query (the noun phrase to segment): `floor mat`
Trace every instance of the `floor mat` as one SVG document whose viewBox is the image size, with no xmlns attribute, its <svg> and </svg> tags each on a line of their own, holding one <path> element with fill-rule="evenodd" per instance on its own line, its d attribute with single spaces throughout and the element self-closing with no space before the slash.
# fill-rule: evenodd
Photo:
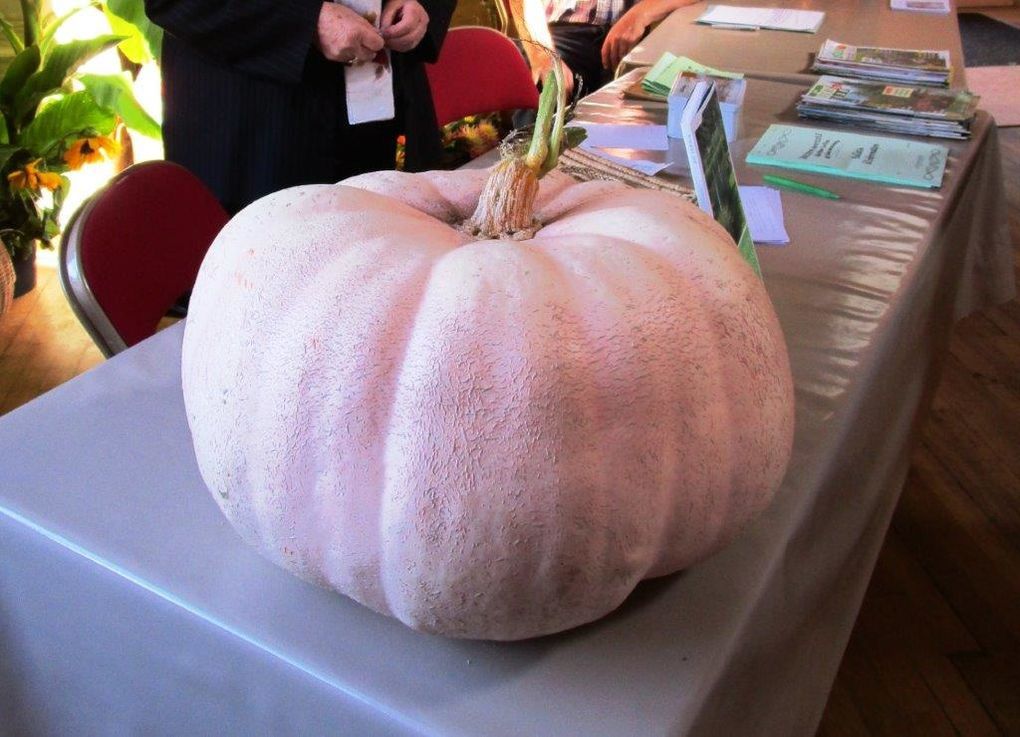
<svg viewBox="0 0 1020 737">
<path fill-rule="evenodd" d="M 980 13 L 959 13 L 958 18 L 966 67 L 1005 66 L 1020 64 L 1020 29 Z"/>
<path fill-rule="evenodd" d="M 995 119 L 998 126 L 1003 127 L 1020 125 L 1020 96 L 1017 92 L 1020 88 L 1020 66 L 980 66 L 966 69 L 967 88 L 982 97 L 978 107 L 989 112 Z"/>
</svg>

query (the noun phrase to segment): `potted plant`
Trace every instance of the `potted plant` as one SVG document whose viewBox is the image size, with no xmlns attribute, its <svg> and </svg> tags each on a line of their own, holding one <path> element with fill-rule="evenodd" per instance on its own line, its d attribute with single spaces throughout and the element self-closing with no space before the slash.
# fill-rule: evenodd
<svg viewBox="0 0 1020 737">
<path fill-rule="evenodd" d="M 111 136 L 119 119 L 136 122 L 148 132 L 159 127 L 140 107 L 134 97 L 129 81 L 121 75 L 78 75 L 79 65 L 118 43 L 125 37 L 109 34 L 57 44 L 54 33 L 76 10 L 59 17 L 40 11 L 40 0 L 20 0 L 25 33 L 19 35 L 12 24 L 0 14 L 0 30 L 16 55 L 0 79 L 0 235 L 4 249 L 16 268 L 15 297 L 34 287 L 36 246 L 52 247 L 52 240 L 59 232 L 58 218 L 70 185 L 64 172 L 116 155 L 119 146 Z"/>
</svg>

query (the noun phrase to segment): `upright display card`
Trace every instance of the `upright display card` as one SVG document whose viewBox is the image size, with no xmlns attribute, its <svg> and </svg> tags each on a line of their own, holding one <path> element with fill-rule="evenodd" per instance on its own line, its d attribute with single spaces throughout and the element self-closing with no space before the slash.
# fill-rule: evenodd
<svg viewBox="0 0 1020 737">
<path fill-rule="evenodd" d="M 725 132 L 722 114 L 713 82 L 705 80 L 698 82 L 681 117 L 680 127 L 699 207 L 714 218 L 730 233 L 740 252 L 760 277 L 761 271 L 743 207 Z"/>
</svg>

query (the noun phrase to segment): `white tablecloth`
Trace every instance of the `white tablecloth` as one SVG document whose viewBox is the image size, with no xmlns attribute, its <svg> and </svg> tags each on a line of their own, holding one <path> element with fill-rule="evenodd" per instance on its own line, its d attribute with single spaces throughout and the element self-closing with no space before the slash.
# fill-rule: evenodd
<svg viewBox="0 0 1020 737">
<path fill-rule="evenodd" d="M 759 249 L 766 282 L 788 340 L 796 385 L 797 432 L 790 470 L 774 505 L 730 547 L 689 571 L 643 584 L 617 613 L 568 633 L 520 643 L 462 642 L 423 635 L 279 570 L 245 546 L 224 521 L 198 475 L 183 411 L 179 364 L 182 329 L 176 326 L 0 419 L 0 735 L 272 735 L 399 734 L 488 735 L 811 735 L 817 724 L 904 479 L 910 444 L 953 319 L 1014 294 L 995 128 L 982 115 L 971 144 L 954 143 L 946 183 L 936 192 L 827 180 L 845 198 L 836 203 L 795 194 L 784 195 L 791 246 Z M 775 116 L 786 118 L 799 86 L 756 80 L 750 84 L 745 123 L 753 135 Z M 610 90 L 584 104 L 583 117 L 619 119 L 619 100 Z M 761 172 L 739 167 L 743 183 L 757 182 Z M 662 118 L 655 105 L 625 115 Z"/>
</svg>

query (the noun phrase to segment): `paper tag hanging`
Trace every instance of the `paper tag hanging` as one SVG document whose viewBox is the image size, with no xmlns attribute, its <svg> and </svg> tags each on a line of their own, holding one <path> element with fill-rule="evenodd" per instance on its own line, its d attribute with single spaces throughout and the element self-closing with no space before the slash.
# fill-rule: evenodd
<svg viewBox="0 0 1020 737">
<path fill-rule="evenodd" d="M 348 121 L 351 125 L 368 122 L 394 119 L 394 101 L 392 71 L 389 51 L 383 48 L 372 61 L 347 66 L 345 70 L 345 80 Z M 380 26 L 382 0 L 342 0 L 342 4 L 363 17 L 376 27 Z"/>
</svg>

